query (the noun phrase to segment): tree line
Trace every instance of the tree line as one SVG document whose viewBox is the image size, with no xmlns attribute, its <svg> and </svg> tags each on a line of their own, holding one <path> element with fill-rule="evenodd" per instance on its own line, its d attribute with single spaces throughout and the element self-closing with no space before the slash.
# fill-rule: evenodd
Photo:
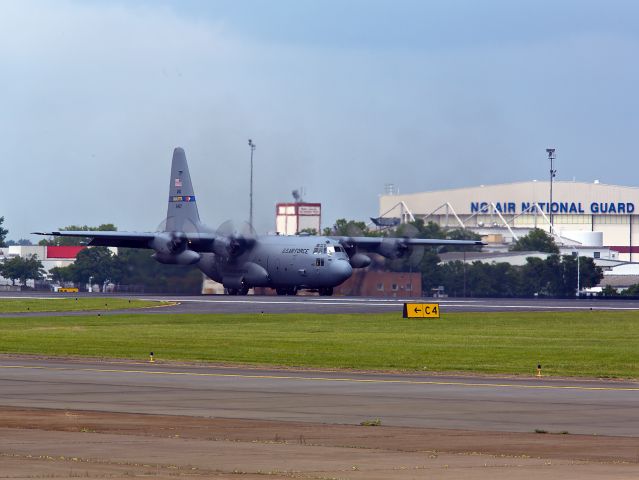
<svg viewBox="0 0 639 480">
<path fill-rule="evenodd" d="M 200 293 L 202 284 L 202 275 L 199 270 L 189 266 L 171 265 L 163 265 L 152 259 L 150 251 L 145 249 L 119 248 L 117 256 L 106 247 L 91 247 L 80 251 L 74 263 L 66 267 L 55 267 L 50 270 L 51 279 L 56 283 L 63 284 L 70 282 L 79 285 L 88 283 L 102 285 L 108 283 L 120 285 L 143 287 L 148 290 L 155 291 L 178 291 L 186 293 Z"/>
<path fill-rule="evenodd" d="M 80 251 L 74 263 L 66 267 L 54 267 L 49 272 L 52 281 L 61 284 L 72 283 L 79 286 L 90 283 L 101 285 L 108 283 L 152 291 L 177 291 L 185 293 L 200 293 L 202 283 L 202 274 L 196 268 L 176 265 L 162 265 L 152 259 L 150 250 L 119 248 L 117 256 L 106 247 L 91 247 Z M 5 258 L 0 264 L 0 276 L 24 286 L 29 279 L 39 280 L 44 278 L 44 269 L 41 261 L 35 256 Z M 82 246 L 89 242 L 90 238 L 60 237 L 53 237 L 42 240 L 37 244 L 47 246 Z M 71 225 L 59 229 L 69 231 L 117 231 L 116 225 L 111 224 L 103 224 L 96 227 L 81 225 Z M 8 231 L 1 226 L 5 218 L 0 217 L 0 246 L 5 246 L 5 239 Z"/>
<path fill-rule="evenodd" d="M 421 272 L 422 290 L 425 295 L 442 286 L 447 294 L 453 296 L 498 297 L 531 297 L 536 295 L 558 297 L 575 297 L 577 290 L 577 258 L 571 255 L 562 257 L 553 238 L 541 229 L 532 229 L 529 234 L 518 239 L 511 247 L 511 251 L 530 251 L 550 253 L 547 259 L 528 257 L 524 266 L 518 266 L 507 263 L 490 263 L 478 261 L 469 262 L 457 261 L 442 263 L 440 254 L 455 251 L 478 251 L 481 247 L 448 246 L 436 248 L 427 248 L 417 256 L 413 253 L 400 258 L 387 260 L 379 259 L 373 264 L 373 268 L 405 272 Z M 347 236 L 356 231 L 365 236 L 381 236 L 467 240 L 481 240 L 479 235 L 463 228 L 445 229 L 432 222 L 426 223 L 421 219 L 401 225 L 394 231 L 369 230 L 364 223 L 339 219 L 330 234 Z M 597 285 L 603 277 L 602 269 L 596 266 L 592 258 L 581 256 L 579 260 L 580 288 L 589 288 Z"/>
</svg>

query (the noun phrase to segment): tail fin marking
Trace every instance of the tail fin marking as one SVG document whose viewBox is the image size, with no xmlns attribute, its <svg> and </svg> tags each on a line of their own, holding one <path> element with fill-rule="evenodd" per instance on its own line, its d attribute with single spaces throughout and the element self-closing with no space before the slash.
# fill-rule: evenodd
<svg viewBox="0 0 639 480">
<path fill-rule="evenodd" d="M 169 198 L 166 223 L 166 231 L 185 231 L 199 227 L 200 221 L 195 195 L 190 176 L 187 162 L 184 150 L 178 146 L 173 153 L 169 191 Z"/>
</svg>

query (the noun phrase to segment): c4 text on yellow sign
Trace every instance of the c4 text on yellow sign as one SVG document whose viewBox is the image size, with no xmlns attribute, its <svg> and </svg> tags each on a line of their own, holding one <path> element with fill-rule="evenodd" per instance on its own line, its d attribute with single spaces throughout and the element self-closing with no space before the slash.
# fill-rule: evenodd
<svg viewBox="0 0 639 480">
<path fill-rule="evenodd" d="M 435 303 L 404 303 L 403 318 L 440 318 L 440 313 L 439 304 Z"/>
</svg>

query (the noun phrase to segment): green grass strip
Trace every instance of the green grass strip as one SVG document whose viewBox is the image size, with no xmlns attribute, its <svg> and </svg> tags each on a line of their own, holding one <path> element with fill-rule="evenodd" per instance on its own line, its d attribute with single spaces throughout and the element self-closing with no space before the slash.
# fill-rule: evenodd
<svg viewBox="0 0 639 480">
<path fill-rule="evenodd" d="M 156 302 L 141 300 L 129 300 L 125 298 L 105 298 L 69 297 L 66 296 L 58 298 L 36 298 L 22 299 L 0 298 L 0 313 L 48 312 L 86 311 L 123 309 L 134 308 L 142 308 L 162 305 L 162 302 Z"/>
<path fill-rule="evenodd" d="M 403 320 L 400 313 L 370 315 L 348 314 L 235 314 L 179 315 L 157 314 L 36 318 L 0 318 L 0 352 L 146 359 L 152 350 L 158 360 L 164 359 L 331 368 L 517 374 L 534 375 L 538 361 L 542 364 L 544 375 L 596 377 L 639 378 L 639 312 L 618 312 L 587 311 L 583 312 L 469 313 L 448 313 L 440 319 Z"/>
</svg>

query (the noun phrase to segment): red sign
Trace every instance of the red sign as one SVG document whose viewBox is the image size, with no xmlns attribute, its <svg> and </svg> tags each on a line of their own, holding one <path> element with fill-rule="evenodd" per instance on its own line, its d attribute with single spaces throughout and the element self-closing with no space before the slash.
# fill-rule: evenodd
<svg viewBox="0 0 639 480">
<path fill-rule="evenodd" d="M 81 246 L 46 246 L 46 259 L 75 259 L 77 255 L 80 251 L 87 247 Z"/>
</svg>

